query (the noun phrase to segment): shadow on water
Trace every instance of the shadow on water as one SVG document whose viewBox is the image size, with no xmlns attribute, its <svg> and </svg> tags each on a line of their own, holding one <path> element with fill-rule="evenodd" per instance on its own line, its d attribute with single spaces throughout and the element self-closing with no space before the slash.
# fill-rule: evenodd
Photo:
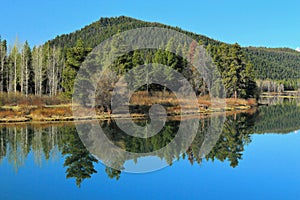
<svg viewBox="0 0 300 200">
<path fill-rule="evenodd" d="M 209 161 L 219 160 L 220 161 L 228 161 L 231 167 L 236 167 L 242 158 L 245 146 L 251 143 L 251 135 L 255 133 L 259 134 L 264 133 L 276 133 L 280 134 L 287 133 L 300 129 L 300 109 L 295 102 L 286 102 L 269 106 L 260 107 L 256 113 L 252 114 L 246 113 L 242 113 L 235 115 L 227 116 L 219 134 L 215 134 L 210 124 L 214 117 L 210 117 L 199 119 L 199 128 L 197 134 L 192 143 L 187 150 L 177 149 L 172 152 L 159 155 L 154 155 L 164 159 L 169 166 L 176 160 L 186 161 L 192 164 L 201 164 L 204 160 Z M 66 178 L 75 178 L 78 187 L 86 179 L 91 178 L 93 174 L 97 173 L 95 166 L 98 162 L 94 154 L 91 154 L 85 147 L 77 133 L 74 123 L 61 124 L 32 124 L 10 125 L 1 125 L 0 130 L 0 163 L 5 158 L 17 172 L 20 167 L 24 165 L 29 153 L 33 153 L 35 165 L 41 165 L 43 159 L 48 160 L 59 155 L 63 155 Z M 130 152 L 141 153 L 147 153 L 160 149 L 169 143 L 176 135 L 180 122 L 175 120 L 170 120 L 166 122 L 165 126 L 158 134 L 147 139 L 133 137 L 124 133 L 117 126 L 115 121 L 100 121 L 100 124 L 106 135 L 112 142 L 120 148 Z M 109 177 L 118 180 L 121 175 L 121 171 L 106 166 L 105 172 Z M 146 121 L 137 121 L 136 123 L 141 126 L 145 125 Z M 126 159 L 120 161 L 123 166 L 126 161 Z M 138 162 L 138 157 L 136 157 L 134 162 Z"/>
</svg>

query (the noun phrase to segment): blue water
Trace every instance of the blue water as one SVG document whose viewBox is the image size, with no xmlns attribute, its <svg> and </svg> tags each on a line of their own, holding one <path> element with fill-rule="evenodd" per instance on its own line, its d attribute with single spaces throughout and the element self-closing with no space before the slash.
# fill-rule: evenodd
<svg viewBox="0 0 300 200">
<path fill-rule="evenodd" d="M 300 153 L 300 132 L 296 131 L 288 134 L 252 134 L 252 142 L 246 146 L 238 166 L 234 168 L 230 167 L 230 163 L 227 161 L 222 162 L 218 160 L 213 161 L 204 161 L 199 165 L 196 163 L 191 165 L 187 159 L 174 162 L 172 166 L 154 172 L 143 174 L 131 174 L 122 172 L 121 176 L 119 180 L 109 178 L 105 172 L 105 167 L 101 163 L 94 165 L 98 173 L 92 175 L 92 178 L 83 181 L 80 188 L 77 187 L 73 178 L 66 179 L 64 163 L 64 156 L 58 151 L 57 155 L 52 157 L 47 161 L 43 156 L 41 164 L 36 162 L 33 155 L 32 150 L 24 161 L 24 165 L 16 169 L 6 156 L 0 166 L 0 199 L 300 199 Z"/>
</svg>

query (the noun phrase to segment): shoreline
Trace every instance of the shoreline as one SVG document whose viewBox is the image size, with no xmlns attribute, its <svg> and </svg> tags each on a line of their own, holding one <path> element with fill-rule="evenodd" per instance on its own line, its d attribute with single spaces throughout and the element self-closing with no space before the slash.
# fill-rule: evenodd
<svg viewBox="0 0 300 200">
<path fill-rule="evenodd" d="M 62 105 L 48 106 L 37 107 L 32 105 L 2 106 L 0 110 L 0 124 L 32 123 L 40 123 L 47 122 L 45 123 L 58 122 L 70 122 L 98 120 L 108 120 L 113 118 L 136 119 L 136 120 L 149 118 L 148 114 L 141 113 L 137 110 L 129 115 L 127 114 L 110 114 L 107 112 L 98 113 L 93 116 L 87 116 L 77 117 L 73 116 L 72 108 L 72 104 L 67 105 L 63 104 Z M 177 106 L 170 106 L 166 108 L 167 112 L 167 118 L 184 118 L 210 116 L 214 114 L 221 114 L 225 112 L 227 116 L 228 115 L 235 114 L 243 112 L 253 112 L 258 107 L 258 103 L 255 101 L 251 101 L 251 103 L 247 103 L 247 100 L 239 99 L 226 99 L 226 104 L 225 108 L 220 108 L 216 107 L 212 108 L 210 105 L 206 104 L 204 105 L 199 103 L 199 109 L 192 109 L 187 113 L 180 114 Z"/>
<path fill-rule="evenodd" d="M 79 119 L 71 118 L 65 119 L 67 118 L 45 118 L 37 120 L 32 120 L 28 118 L 24 119 L 12 119 L 11 121 L 7 120 L 0 119 L 0 126 L 3 125 L 12 125 L 31 124 L 37 124 L 68 123 L 81 123 L 99 120 L 110 120 L 114 118 L 125 119 L 141 120 L 149 118 L 148 117 L 148 115 L 143 115 L 132 117 L 134 118 L 127 116 L 120 116 L 116 117 L 116 116 L 111 115 L 108 117 L 99 116 L 93 117 L 83 117 Z M 195 114 L 175 115 L 171 116 L 167 116 L 167 119 L 173 120 L 177 121 L 182 119 L 184 120 L 197 118 L 202 119 L 209 117 L 214 116 L 224 115 L 224 112 L 210 112 L 212 113 L 200 114 L 202 113 Z M 225 111 L 225 116 L 230 116 L 242 113 L 251 113 L 249 114 L 255 113 L 256 109 L 257 108 L 252 108 L 248 109 L 242 110 L 229 111 Z"/>
</svg>

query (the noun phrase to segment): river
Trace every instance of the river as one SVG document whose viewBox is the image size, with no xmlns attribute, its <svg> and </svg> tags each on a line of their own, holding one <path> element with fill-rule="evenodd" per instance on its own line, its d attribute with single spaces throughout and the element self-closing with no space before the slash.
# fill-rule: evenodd
<svg viewBox="0 0 300 200">
<path fill-rule="evenodd" d="M 159 133 L 149 138 L 135 137 L 127 134 L 118 127 L 118 123 L 113 120 L 96 122 L 114 146 L 128 152 L 136 153 L 134 157 L 127 156 L 119 157 L 116 164 L 114 157 L 102 143 L 93 141 L 91 137 L 79 134 L 76 127 L 86 125 L 90 122 L 82 122 L 76 125 L 72 122 L 47 124 L 39 123 L 28 123 L 12 125 L 0 125 L 0 199 L 168 199 L 172 198 L 177 199 L 300 199 L 300 154 L 300 108 L 295 101 L 284 101 L 272 105 L 259 107 L 256 112 L 242 113 L 224 116 L 220 115 L 208 116 L 182 120 L 168 119 Z M 184 148 L 177 143 L 175 147 L 163 152 L 157 152 L 172 142 L 176 137 L 182 123 L 191 120 L 198 125 L 191 144 L 186 141 L 179 141 L 188 143 L 188 148 Z M 156 171 L 147 169 L 149 173 L 139 173 L 141 168 L 136 168 L 139 163 L 151 163 L 155 162 L 161 164 Z M 135 123 L 143 127 L 150 121 L 140 120 Z M 191 130 L 184 126 L 184 130 Z"/>
</svg>

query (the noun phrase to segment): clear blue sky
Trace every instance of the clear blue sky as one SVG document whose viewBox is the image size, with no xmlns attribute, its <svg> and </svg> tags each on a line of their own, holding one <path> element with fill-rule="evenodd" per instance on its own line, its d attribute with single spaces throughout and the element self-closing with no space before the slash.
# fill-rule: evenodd
<svg viewBox="0 0 300 200">
<path fill-rule="evenodd" d="M 20 41 L 28 40 L 30 45 L 41 44 L 57 35 L 74 31 L 97 20 L 101 17 L 119 16 L 124 15 L 148 21 L 155 21 L 179 27 L 194 32 L 206 35 L 215 39 L 231 43 L 237 42 L 244 46 L 290 47 L 294 49 L 300 45 L 300 0 L 253 0 L 249 1 L 237 0 L 195 0 L 191 1 L 159 0 L 142 1 L 134 0 L 85 0 L 81 1 L 77 0 L 53 0 L 49 1 L 31 0 L 3 0 L 0 4 L 0 35 L 11 43 L 13 42 L 17 35 Z"/>
</svg>

